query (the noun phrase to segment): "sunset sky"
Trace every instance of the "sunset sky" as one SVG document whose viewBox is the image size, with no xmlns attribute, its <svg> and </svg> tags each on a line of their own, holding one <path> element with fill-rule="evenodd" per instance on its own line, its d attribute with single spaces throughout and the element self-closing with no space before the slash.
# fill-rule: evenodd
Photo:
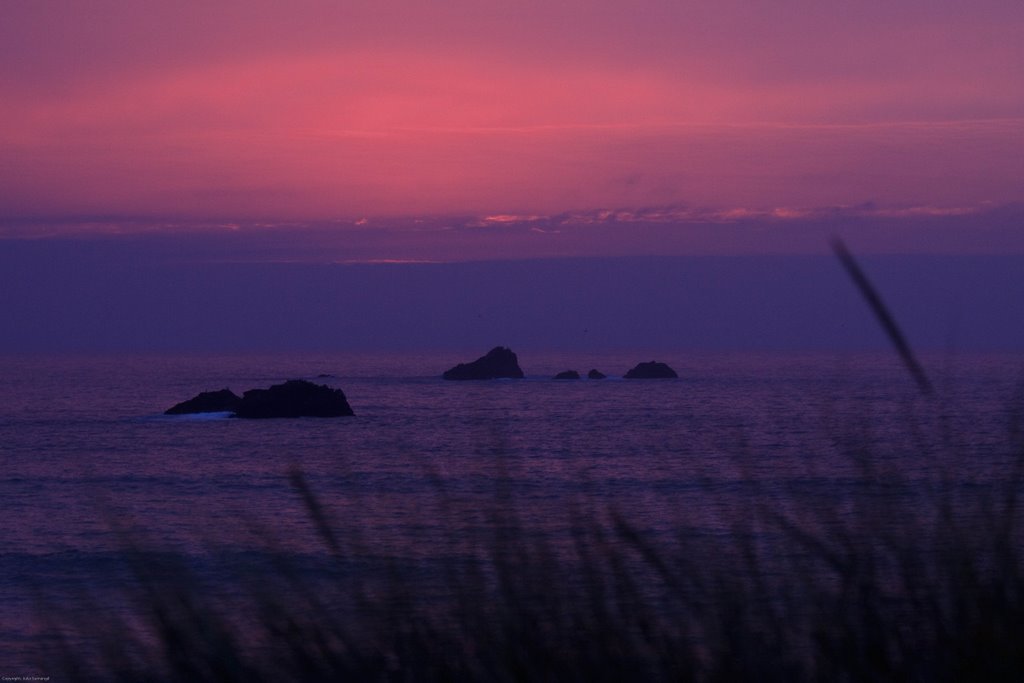
<svg viewBox="0 0 1024 683">
<path fill-rule="evenodd" d="M 19 218 L 106 217 L 301 221 L 423 215 L 532 216 L 591 210 L 680 205 L 722 211 L 782 211 L 863 205 L 961 210 L 1024 200 L 1024 5 L 1016 0 L 787 1 L 495 2 L 478 0 L 435 2 L 87 2 L 16 0 L 5 3 L 0 31 L 0 207 L 10 223 Z"/>
<path fill-rule="evenodd" d="M 828 237 L 840 234 L 858 254 L 1024 255 L 1024 4 L 1018 0 L 863 0 L 562 2 L 469 0 L 344 2 L 11 0 L 3 4 L 0 39 L 0 259 L 20 264 L 26 239 L 48 244 L 51 252 L 33 252 L 29 262 L 67 264 L 45 276 L 58 281 L 90 272 L 128 263 L 385 264 L 509 259 L 828 254 Z M 23 268 L 8 284 L 32 306 L 41 271 Z M 103 266 L 88 260 L 98 247 Z"/>
</svg>

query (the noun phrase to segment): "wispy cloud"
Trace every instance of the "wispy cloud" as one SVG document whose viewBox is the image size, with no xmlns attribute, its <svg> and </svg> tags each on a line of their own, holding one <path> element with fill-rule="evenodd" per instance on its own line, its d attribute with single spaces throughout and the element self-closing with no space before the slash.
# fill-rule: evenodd
<svg viewBox="0 0 1024 683">
<path fill-rule="evenodd" d="M 347 259 L 333 262 L 340 265 L 385 265 L 408 264 L 434 264 L 446 262 L 444 261 L 432 259 L 406 259 L 370 258 L 368 259 Z"/>
<path fill-rule="evenodd" d="M 0 250 L 23 249 L 29 238 L 67 245 L 72 251 L 90 242 L 89 252 L 131 255 L 132 262 L 143 258 L 157 262 L 355 265 L 408 265 L 441 262 L 636 255 L 753 254 L 827 254 L 829 237 L 840 235 L 859 253 L 941 254 L 945 253 L 1024 254 L 1024 204 L 957 206 L 865 204 L 813 207 L 698 207 L 679 205 L 601 209 L 553 214 L 503 215 L 502 220 L 488 223 L 479 216 L 433 216 L 382 218 L 360 225 L 359 221 L 281 222 L 156 220 L 150 223 L 138 218 L 131 221 L 77 219 L 65 225 L 55 218 L 48 222 L 8 223 L 0 228 Z"/>
</svg>

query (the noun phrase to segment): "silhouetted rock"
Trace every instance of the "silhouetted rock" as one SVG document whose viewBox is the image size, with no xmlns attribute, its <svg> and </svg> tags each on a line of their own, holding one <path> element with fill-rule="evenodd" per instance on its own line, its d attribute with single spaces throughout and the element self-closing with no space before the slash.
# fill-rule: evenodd
<svg viewBox="0 0 1024 683">
<path fill-rule="evenodd" d="M 272 386 L 268 389 L 256 389 L 245 392 L 235 411 L 236 416 L 240 418 L 274 418 L 350 416 L 354 414 L 344 394 L 341 390 L 303 380 L 290 380 L 284 383 Z"/>
<path fill-rule="evenodd" d="M 443 374 L 443 378 L 447 380 L 481 380 L 499 378 L 522 378 L 524 375 L 518 364 L 516 354 L 506 347 L 495 347 L 484 356 L 470 363 L 460 363 Z"/>
<path fill-rule="evenodd" d="M 637 365 L 626 373 L 625 378 L 630 379 L 654 379 L 677 378 L 677 373 L 667 365 L 660 362 L 652 361 L 650 362 L 642 362 Z"/>
<path fill-rule="evenodd" d="M 217 391 L 203 392 L 189 400 L 179 403 L 164 412 L 168 415 L 220 412 L 234 412 L 237 408 L 242 399 L 231 391 L 227 388 Z"/>
<path fill-rule="evenodd" d="M 605 379 L 606 375 L 595 369 L 591 369 L 587 375 L 589 379 Z"/>
<path fill-rule="evenodd" d="M 553 379 L 560 380 L 577 380 L 581 378 L 580 374 L 574 370 L 569 370 L 558 373 Z"/>
</svg>

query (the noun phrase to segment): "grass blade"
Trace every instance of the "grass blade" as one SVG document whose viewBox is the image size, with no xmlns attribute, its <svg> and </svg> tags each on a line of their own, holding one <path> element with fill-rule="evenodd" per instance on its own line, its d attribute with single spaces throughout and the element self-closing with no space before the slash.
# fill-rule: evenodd
<svg viewBox="0 0 1024 683">
<path fill-rule="evenodd" d="M 833 238 L 830 245 L 861 294 L 867 302 L 923 394 L 930 396 L 934 394 L 934 389 L 896 322 L 874 287 L 844 244 L 839 238 Z"/>
</svg>

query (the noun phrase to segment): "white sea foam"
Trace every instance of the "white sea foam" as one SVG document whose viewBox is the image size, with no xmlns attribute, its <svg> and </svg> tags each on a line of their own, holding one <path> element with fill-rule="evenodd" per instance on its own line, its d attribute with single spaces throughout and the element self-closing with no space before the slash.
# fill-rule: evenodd
<svg viewBox="0 0 1024 683">
<path fill-rule="evenodd" d="M 228 419 L 232 417 L 234 413 L 230 411 L 221 411 L 217 412 L 209 412 L 195 413 L 176 415 L 168 415 L 162 416 L 167 418 L 176 420 L 199 421 L 208 421 Z"/>
</svg>

